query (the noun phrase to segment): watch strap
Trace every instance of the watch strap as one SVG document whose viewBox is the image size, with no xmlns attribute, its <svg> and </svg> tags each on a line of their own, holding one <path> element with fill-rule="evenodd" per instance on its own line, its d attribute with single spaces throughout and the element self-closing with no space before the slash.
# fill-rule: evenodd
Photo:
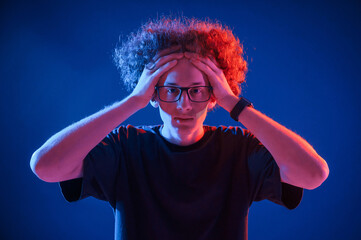
<svg viewBox="0 0 361 240">
<path fill-rule="evenodd" d="M 231 118 L 235 120 L 236 121 L 238 121 L 238 118 L 240 114 L 243 110 L 244 108 L 248 106 L 249 107 L 253 107 L 253 105 L 250 101 L 243 97 L 241 97 L 237 103 L 233 108 L 230 113 Z"/>
</svg>

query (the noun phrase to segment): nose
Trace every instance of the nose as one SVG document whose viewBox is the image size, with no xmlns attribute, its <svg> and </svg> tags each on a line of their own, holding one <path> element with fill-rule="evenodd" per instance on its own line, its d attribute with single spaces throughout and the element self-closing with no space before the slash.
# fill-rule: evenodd
<svg viewBox="0 0 361 240">
<path fill-rule="evenodd" d="M 192 109 L 191 102 L 188 96 L 186 91 L 183 91 L 181 94 L 180 98 L 177 103 L 177 110 L 181 111 L 185 111 L 186 112 L 191 110 Z"/>
</svg>

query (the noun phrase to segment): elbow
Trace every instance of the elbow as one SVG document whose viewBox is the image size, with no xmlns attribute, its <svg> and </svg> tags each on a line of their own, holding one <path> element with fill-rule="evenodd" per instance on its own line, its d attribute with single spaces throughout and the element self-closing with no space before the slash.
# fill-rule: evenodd
<svg viewBox="0 0 361 240">
<path fill-rule="evenodd" d="M 327 163 L 322 159 L 319 161 L 312 161 L 318 163 L 311 166 L 304 168 L 298 167 L 291 170 L 293 171 L 287 171 L 287 168 L 281 168 L 281 180 L 286 183 L 303 188 L 309 190 L 313 190 L 321 186 L 324 181 L 328 178 L 329 174 L 329 169 Z"/>
<path fill-rule="evenodd" d="M 37 149 L 32 155 L 30 162 L 30 167 L 33 173 L 40 179 L 46 182 L 54 182 L 47 176 L 48 170 L 47 171 L 45 164 L 46 166 L 47 161 L 45 158 L 45 154 L 43 153 L 41 149 Z"/>
<path fill-rule="evenodd" d="M 30 162 L 30 167 L 33 173 L 38 177 L 39 177 L 38 171 L 39 155 L 39 149 L 37 150 L 32 154 Z"/>
<path fill-rule="evenodd" d="M 37 177 L 43 181 L 51 183 L 64 181 L 67 180 L 82 177 L 82 161 L 65 161 L 65 159 L 58 156 L 52 151 L 50 151 L 46 148 L 41 148 L 36 151 L 33 154 L 30 161 L 30 167 L 33 172 Z M 68 164 L 70 163 L 76 163 L 74 164 Z"/>
<path fill-rule="evenodd" d="M 322 182 L 323 182 L 328 178 L 329 174 L 329 168 L 326 162 L 324 168 L 323 166 L 322 175 L 322 180 L 323 178 Z"/>
<path fill-rule="evenodd" d="M 319 167 L 319 169 L 316 174 L 314 174 L 313 180 L 311 184 L 307 188 L 308 190 L 312 190 L 317 188 L 328 178 L 329 174 L 329 168 L 326 162 L 323 159 L 323 163 L 321 167 Z"/>
</svg>

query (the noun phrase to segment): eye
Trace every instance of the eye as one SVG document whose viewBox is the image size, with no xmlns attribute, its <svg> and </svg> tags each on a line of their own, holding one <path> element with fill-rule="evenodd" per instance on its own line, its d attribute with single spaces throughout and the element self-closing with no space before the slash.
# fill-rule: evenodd
<svg viewBox="0 0 361 240">
<path fill-rule="evenodd" d="M 177 88 L 167 87 L 166 90 L 167 93 L 170 94 L 177 94 L 179 90 Z"/>
<path fill-rule="evenodd" d="M 191 90 L 190 90 L 192 94 L 197 94 L 202 93 L 203 89 L 200 87 L 194 87 L 196 88 L 191 88 Z"/>
</svg>

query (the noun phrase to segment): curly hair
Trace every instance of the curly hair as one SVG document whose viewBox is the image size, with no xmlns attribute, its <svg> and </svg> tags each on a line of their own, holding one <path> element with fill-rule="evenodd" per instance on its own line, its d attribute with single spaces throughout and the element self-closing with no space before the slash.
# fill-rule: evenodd
<svg viewBox="0 0 361 240">
<path fill-rule="evenodd" d="M 181 45 L 183 51 L 194 52 L 204 57 L 209 55 L 213 56 L 223 71 L 229 85 L 237 97 L 241 92 L 241 85 L 245 80 L 247 69 L 247 63 L 243 56 L 243 47 L 238 38 L 234 36 L 231 30 L 217 21 L 212 21 L 208 19 L 204 21 L 193 18 L 191 19 L 183 16 L 175 18 L 165 17 L 155 20 L 150 20 L 145 24 L 136 32 L 131 33 L 126 40 L 121 43 L 121 45 L 116 47 L 113 55 L 115 64 L 120 72 L 121 78 L 128 90 L 132 90 L 136 85 L 141 75 L 146 64 L 150 62 L 157 52 L 175 45 Z"/>
</svg>

